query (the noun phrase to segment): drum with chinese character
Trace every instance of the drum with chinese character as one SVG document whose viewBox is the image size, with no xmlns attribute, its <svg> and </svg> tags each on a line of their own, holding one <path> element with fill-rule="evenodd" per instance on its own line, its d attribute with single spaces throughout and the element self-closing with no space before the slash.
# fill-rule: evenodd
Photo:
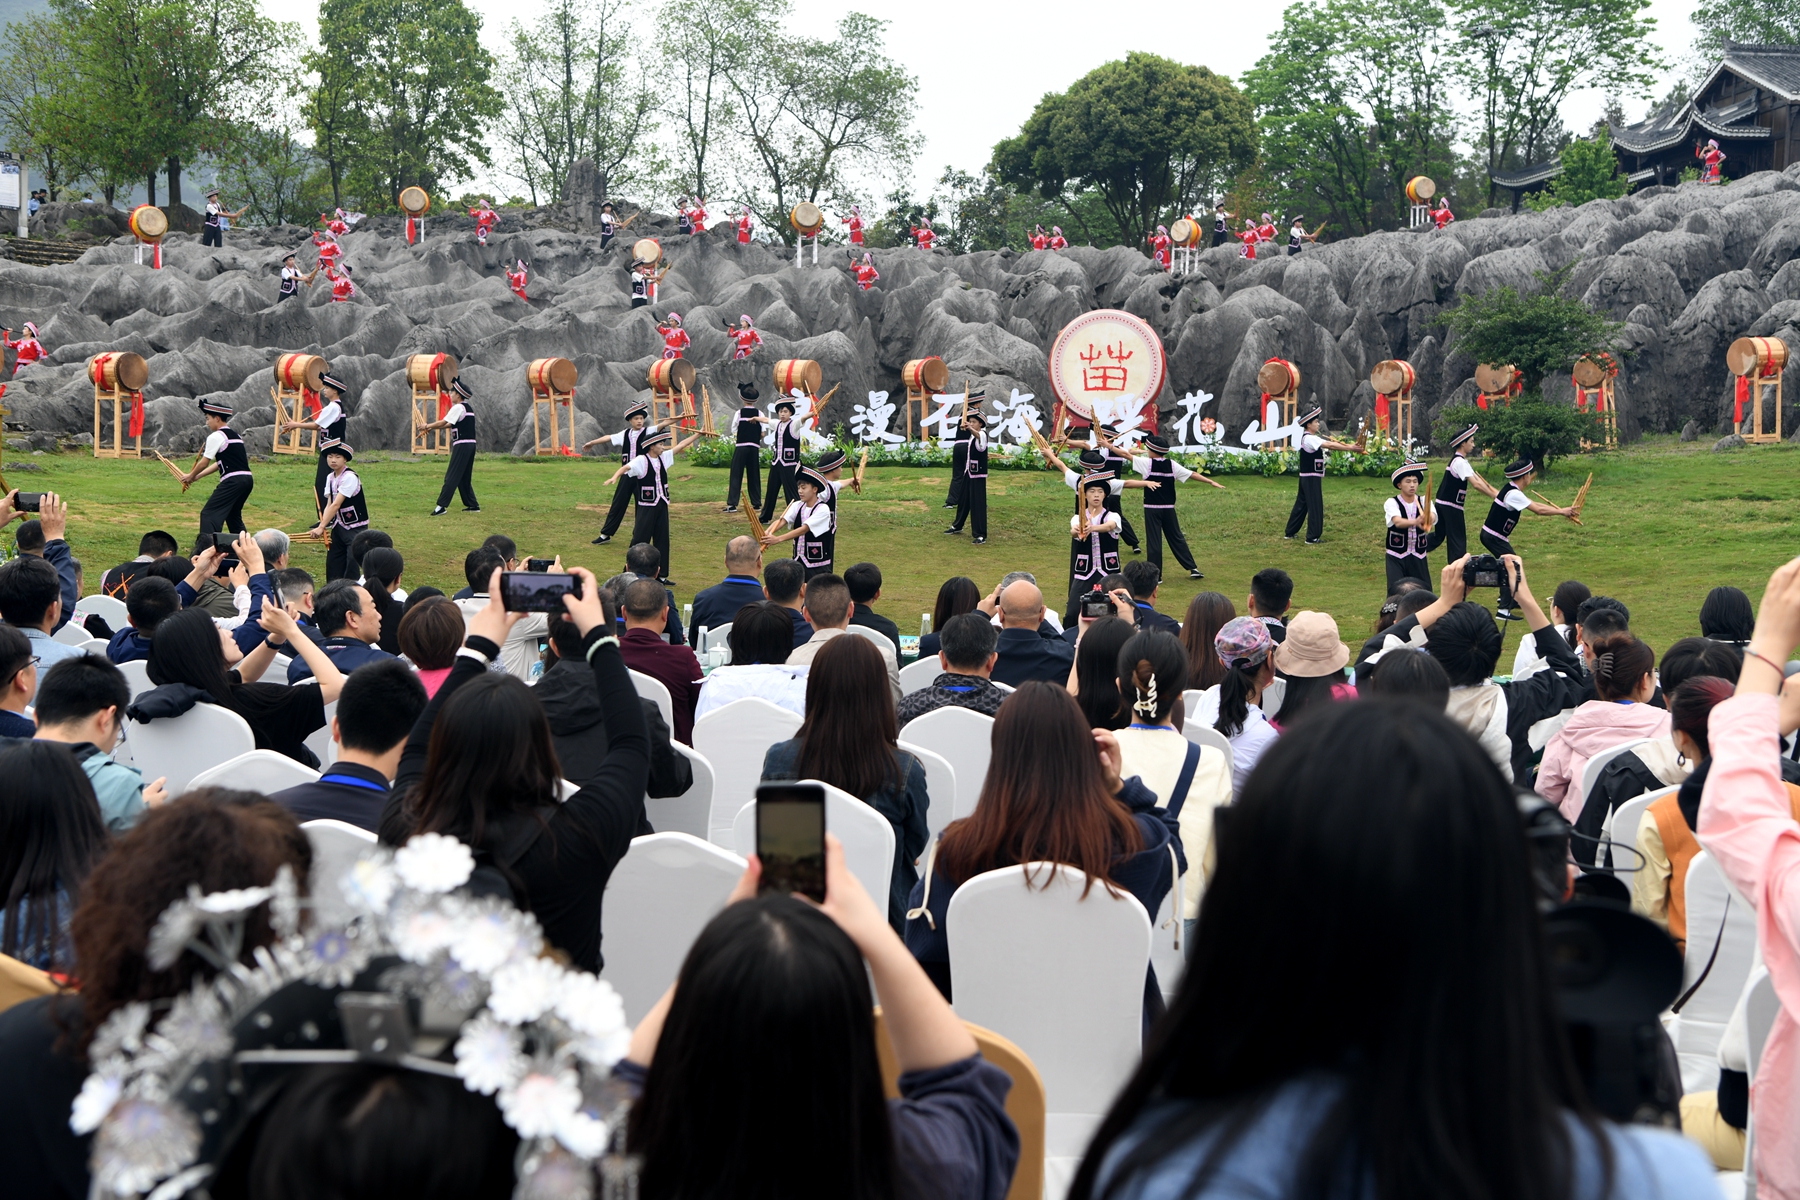
<svg viewBox="0 0 1800 1200">
<path fill-rule="evenodd" d="M 1153 328 L 1140 317 L 1118 310 L 1094 310 L 1076 317 L 1056 337 L 1049 356 L 1049 376 L 1054 396 L 1067 412 L 1085 422 L 1091 420 L 1095 402 L 1114 402 L 1126 397 L 1144 402 L 1141 425 L 1154 432 L 1156 425 L 1156 401 L 1165 386 L 1167 371 L 1164 346 Z"/>
</svg>

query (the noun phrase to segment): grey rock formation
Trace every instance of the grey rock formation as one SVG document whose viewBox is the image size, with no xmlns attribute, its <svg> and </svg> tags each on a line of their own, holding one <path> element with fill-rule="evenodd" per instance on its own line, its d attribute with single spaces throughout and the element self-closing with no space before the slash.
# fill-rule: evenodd
<svg viewBox="0 0 1800 1200">
<path fill-rule="evenodd" d="M 1680 434 L 1680 442 L 1693 442 L 1698 440 L 1699 434 L 1699 428 L 1696 422 L 1690 419 L 1684 426 Z"/>
<path fill-rule="evenodd" d="M 1719 439 L 1712 447 L 1713 452 L 1720 453 L 1743 448 L 1749 444 L 1744 437 L 1734 433 Z"/>
<path fill-rule="evenodd" d="M 566 219 L 582 230 L 596 230 L 600 227 L 601 206 L 607 201 L 607 179 L 591 158 L 583 157 L 576 160 L 570 167 L 561 198 Z"/>
</svg>

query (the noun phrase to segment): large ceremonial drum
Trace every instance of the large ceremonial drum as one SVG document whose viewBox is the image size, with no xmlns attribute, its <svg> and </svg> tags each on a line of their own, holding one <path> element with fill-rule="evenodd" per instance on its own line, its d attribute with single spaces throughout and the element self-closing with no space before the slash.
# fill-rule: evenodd
<svg viewBox="0 0 1800 1200">
<path fill-rule="evenodd" d="M 407 361 L 407 376 L 410 384 L 415 388 L 445 390 L 458 376 L 458 363 L 456 358 L 447 354 L 428 355 L 419 354 L 410 356 Z"/>
<path fill-rule="evenodd" d="M 797 389 L 807 395 L 817 396 L 822 386 L 822 371 L 817 361 L 798 359 L 777 360 L 773 370 L 773 380 L 780 396 L 789 396 Z"/>
<path fill-rule="evenodd" d="M 659 263 L 662 257 L 662 248 L 659 242 L 653 238 L 638 239 L 633 245 L 632 255 L 633 265 L 653 265 Z"/>
<path fill-rule="evenodd" d="M 817 206 L 809 202 L 802 202 L 794 206 L 790 213 L 790 224 L 798 232 L 807 237 L 816 236 L 824 225 L 824 215 Z"/>
<path fill-rule="evenodd" d="M 1201 239 L 1201 229 L 1199 223 L 1190 218 L 1185 217 L 1177 220 L 1169 227 L 1170 237 L 1176 246 L 1191 247 L 1198 244 Z"/>
<path fill-rule="evenodd" d="M 1411 390 L 1415 382 L 1415 373 L 1411 364 L 1404 360 L 1382 360 L 1372 369 L 1370 379 L 1373 389 L 1380 395 L 1397 395 Z"/>
<path fill-rule="evenodd" d="M 578 374 L 575 366 L 569 359 L 558 357 L 534 359 L 527 367 L 528 382 L 534 391 L 567 394 L 572 392 L 577 382 Z"/>
<path fill-rule="evenodd" d="M 648 383 L 657 392 L 670 393 L 683 392 L 691 394 L 694 390 L 696 370 L 692 363 L 684 359 L 664 359 L 653 362 L 647 374 Z"/>
<path fill-rule="evenodd" d="M 402 211 L 409 216 L 416 218 L 424 216 L 430 210 L 431 202 L 428 193 L 415 185 L 402 190 L 398 198 L 398 204 Z"/>
<path fill-rule="evenodd" d="M 301 353 L 288 353 L 280 355 L 273 369 L 276 384 L 287 390 L 303 390 L 317 392 L 321 385 L 321 378 L 327 369 L 326 360 L 319 356 Z"/>
<path fill-rule="evenodd" d="M 1155 401 L 1165 386 L 1167 371 L 1163 344 L 1153 328 L 1139 317 L 1119 310 L 1095 310 L 1080 315 L 1063 328 L 1056 337 L 1049 356 L 1050 380 L 1055 397 L 1071 410 L 1087 419 L 1094 402 L 1130 396 L 1150 402 L 1146 408 L 1146 423 L 1154 428 Z"/>
<path fill-rule="evenodd" d="M 1408 197 L 1414 204 L 1424 204 L 1435 196 L 1435 184 L 1430 178 L 1419 176 L 1408 180 L 1405 190 Z"/>
<path fill-rule="evenodd" d="M 1744 337 L 1736 340 L 1728 348 L 1726 357 L 1728 369 L 1736 376 L 1752 376 L 1769 377 L 1780 374 L 1784 370 L 1788 357 L 1788 347 L 1782 339 L 1767 337 Z"/>
<path fill-rule="evenodd" d="M 1287 360 L 1278 358 L 1265 363 L 1258 372 L 1257 379 L 1260 390 L 1272 398 L 1281 398 L 1298 391 L 1301 381 L 1301 373 L 1297 365 Z"/>
<path fill-rule="evenodd" d="M 1601 387 L 1604 381 L 1616 377 L 1618 373 L 1617 363 L 1609 361 L 1603 363 L 1587 357 L 1577 361 L 1572 368 L 1572 377 L 1575 384 L 1585 389 L 1595 389 Z M 1742 339 L 1748 341 L 1754 339 Z"/>
<path fill-rule="evenodd" d="M 147 363 L 142 356 L 131 352 L 107 353 L 96 354 L 86 363 L 86 372 L 90 380 L 98 387 L 108 390 L 119 388 L 134 392 L 140 391 L 146 386 L 148 379 Z"/>
<path fill-rule="evenodd" d="M 165 212 L 153 205 L 145 204 L 135 207 L 131 212 L 129 218 L 129 227 L 136 238 L 141 242 L 148 244 L 156 244 L 168 233 L 168 219 Z"/>
<path fill-rule="evenodd" d="M 1485 395 L 1500 395 L 1509 391 L 1516 380 L 1520 379 L 1520 373 L 1514 365 L 1477 364 L 1474 376 L 1478 388 Z"/>
<path fill-rule="evenodd" d="M 931 356 L 926 358 L 908 361 L 903 368 L 903 376 L 906 386 L 912 390 L 935 394 L 943 392 L 948 385 L 949 371 L 941 357 Z"/>
</svg>

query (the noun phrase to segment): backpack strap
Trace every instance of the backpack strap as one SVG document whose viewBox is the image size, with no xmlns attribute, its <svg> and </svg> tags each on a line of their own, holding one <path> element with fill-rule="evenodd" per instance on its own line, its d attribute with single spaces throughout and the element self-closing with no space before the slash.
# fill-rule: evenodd
<svg viewBox="0 0 1800 1200">
<path fill-rule="evenodd" d="M 1186 800 L 1202 754 L 1202 745 L 1189 740 L 1183 766 L 1172 791 L 1170 800 L 1165 809 L 1169 815 L 1178 817 Z"/>
<path fill-rule="evenodd" d="M 1696 980 L 1671 1006 L 1671 1011 L 1678 1014 L 1686 1004 L 1705 982 L 1714 966 L 1722 943 L 1723 934 L 1729 914 L 1733 896 L 1728 891 L 1724 908 L 1720 921 L 1714 944 L 1705 966 Z"/>
</svg>

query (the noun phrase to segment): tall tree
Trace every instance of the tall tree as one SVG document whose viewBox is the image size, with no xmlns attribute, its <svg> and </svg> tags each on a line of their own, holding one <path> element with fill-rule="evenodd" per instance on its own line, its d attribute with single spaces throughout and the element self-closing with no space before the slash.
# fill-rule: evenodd
<svg viewBox="0 0 1800 1200">
<path fill-rule="evenodd" d="M 62 189 L 88 173 L 92 163 L 76 150 L 56 115 L 56 81 L 69 76 L 68 60 L 73 53 L 65 24 L 57 15 L 45 13 L 7 24 L 0 38 L 0 129 L 14 150 L 23 155 L 54 200 Z"/>
<path fill-rule="evenodd" d="M 1726 41 L 1760 44 L 1791 45 L 1800 44 L 1800 8 L 1790 0 L 1700 0 L 1688 17 L 1697 30 L 1695 49 L 1701 55 L 1710 59 L 1722 53 Z"/>
<path fill-rule="evenodd" d="M 1157 221 L 1203 202 L 1256 159 L 1257 139 L 1251 102 L 1226 79 L 1203 67 L 1183 65 L 1152 54 L 1133 52 L 1123 61 L 1104 64 L 1061 93 L 1045 94 L 1019 135 L 995 146 L 992 168 L 1000 179 L 1021 189 L 1034 188 L 1046 199 L 1061 201 L 1072 213 L 1071 196 L 1084 188 L 1096 191 L 1115 228 L 1105 232 L 1118 241 L 1136 244 Z"/>
<path fill-rule="evenodd" d="M 1404 182 L 1415 173 L 1442 176 L 1450 171 L 1454 121 L 1443 67 L 1449 44 L 1445 11 L 1436 0 L 1330 0 L 1322 6 L 1292 5 L 1268 52 L 1244 78 L 1245 91 L 1257 105 L 1263 136 L 1264 171 L 1281 187 L 1288 211 L 1316 211 L 1321 204 L 1339 233 L 1359 235 L 1392 221 L 1404 204 Z"/>
<path fill-rule="evenodd" d="M 788 14 L 788 0 L 667 0 L 656 18 L 661 38 L 661 76 L 669 82 L 666 115 L 675 127 L 680 147 L 677 157 L 676 190 L 709 196 L 717 183 L 718 147 L 738 129 L 738 115 L 732 105 L 730 76 L 742 70 L 759 36 L 780 23 Z"/>
<path fill-rule="evenodd" d="M 1561 126 L 1560 107 L 1574 90 L 1604 86 L 1613 95 L 1647 95 L 1665 65 L 1651 40 L 1656 21 L 1646 14 L 1651 0 L 1449 0 L 1459 24 L 1455 51 L 1462 80 L 1479 101 L 1478 136 L 1489 173 L 1539 162 L 1561 147 L 1550 135 Z M 1498 190 L 1489 178 L 1488 203 L 1493 204 Z"/>
<path fill-rule="evenodd" d="M 221 187 L 248 211 L 248 224 L 271 226 L 283 224 L 309 225 L 330 204 L 329 181 L 314 150 L 299 139 L 300 125 L 291 119 L 270 125 L 246 124 L 231 129 L 213 157 Z"/>
</svg>

